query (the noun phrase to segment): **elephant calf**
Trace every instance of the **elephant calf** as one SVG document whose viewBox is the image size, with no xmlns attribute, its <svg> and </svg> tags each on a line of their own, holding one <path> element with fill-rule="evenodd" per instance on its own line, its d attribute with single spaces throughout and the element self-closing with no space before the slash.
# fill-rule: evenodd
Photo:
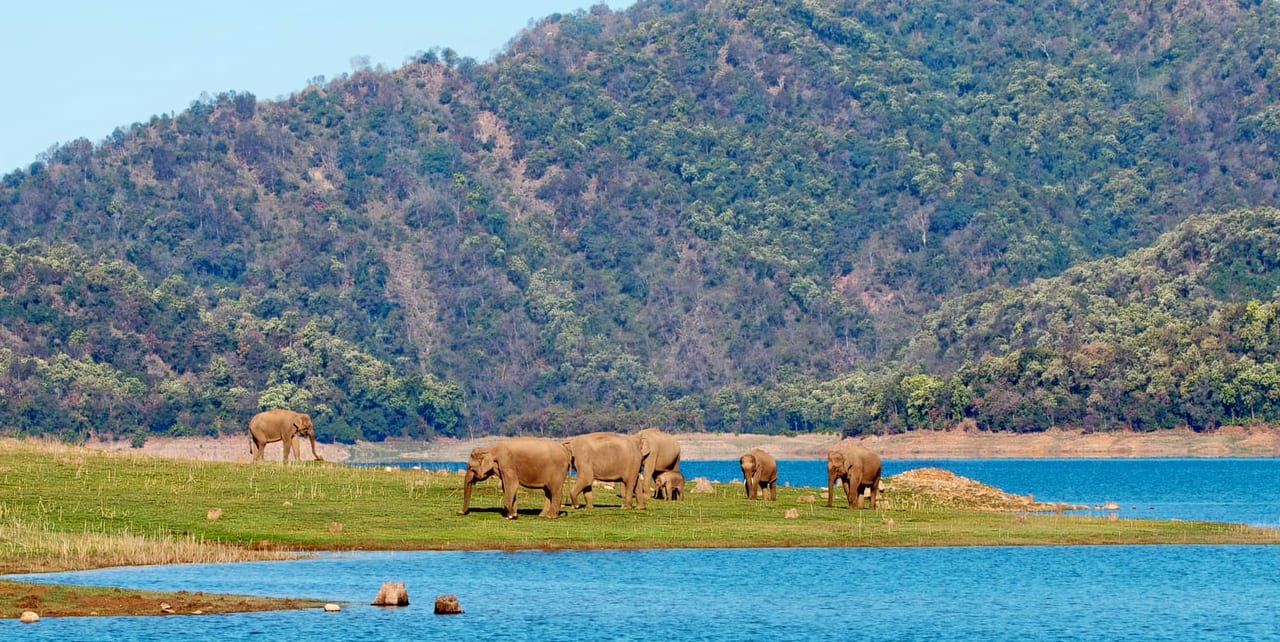
<svg viewBox="0 0 1280 642">
<path fill-rule="evenodd" d="M 649 496 L 650 483 L 656 483 L 659 475 L 664 472 L 671 471 L 679 471 L 681 448 L 679 441 L 673 436 L 657 428 L 645 428 L 636 433 L 648 443 L 648 451 L 642 458 L 642 471 L 641 488 L 637 492 Z"/>
<path fill-rule="evenodd" d="M 657 499 L 678 500 L 683 499 L 685 480 L 684 476 L 677 470 L 673 471 L 666 471 L 659 473 L 655 481 L 653 498 Z"/>
</svg>

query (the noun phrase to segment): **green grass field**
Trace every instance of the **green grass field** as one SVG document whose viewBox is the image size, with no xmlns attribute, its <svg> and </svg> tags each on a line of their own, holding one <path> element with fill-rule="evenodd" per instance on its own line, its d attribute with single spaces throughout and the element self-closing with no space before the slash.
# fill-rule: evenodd
<svg viewBox="0 0 1280 642">
<path fill-rule="evenodd" d="M 162 459 L 38 442 L 0 440 L 0 572 L 44 571 L 117 565 L 258 559 L 311 550 L 728 547 L 815 546 L 939 546 L 1103 544 L 1280 543 L 1280 530 L 1200 522 L 1135 520 L 956 507 L 956 497 L 936 497 L 887 479 L 884 497 L 889 507 L 862 511 L 826 507 L 821 488 L 780 488 L 776 502 L 746 500 L 741 485 L 716 484 L 714 493 L 689 493 L 683 502 L 649 500 L 646 510 L 622 510 L 615 491 L 597 487 L 594 510 L 565 509 L 558 520 L 539 519 L 541 492 L 521 491 L 519 520 L 503 520 L 497 479 L 477 485 L 470 515 L 460 516 L 461 477 L 416 470 L 385 470 L 314 462 L 286 466 L 274 461 L 244 464 Z M 783 517 L 788 509 L 797 509 L 795 519 Z"/>
</svg>

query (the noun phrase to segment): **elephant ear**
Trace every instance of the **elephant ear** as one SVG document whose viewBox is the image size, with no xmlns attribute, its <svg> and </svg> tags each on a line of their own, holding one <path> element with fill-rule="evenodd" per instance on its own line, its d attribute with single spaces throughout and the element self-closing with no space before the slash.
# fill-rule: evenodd
<svg viewBox="0 0 1280 642">
<path fill-rule="evenodd" d="M 829 462 L 834 470 L 843 472 L 846 468 L 846 461 L 843 453 L 838 452 L 834 452 L 829 455 Z"/>
<path fill-rule="evenodd" d="M 647 459 L 651 454 L 651 444 L 649 440 L 646 436 L 641 435 L 639 441 L 640 451 L 643 459 Z"/>
</svg>

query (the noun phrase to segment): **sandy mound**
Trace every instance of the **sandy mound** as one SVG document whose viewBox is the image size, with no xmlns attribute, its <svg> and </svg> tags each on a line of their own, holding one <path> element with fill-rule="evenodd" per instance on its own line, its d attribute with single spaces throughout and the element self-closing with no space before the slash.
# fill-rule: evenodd
<svg viewBox="0 0 1280 642">
<path fill-rule="evenodd" d="M 999 489 L 939 468 L 919 468 L 885 478 L 883 495 L 896 506 L 905 508 L 930 506 L 944 508 L 960 508 L 996 511 L 1047 511 L 1056 509 L 1054 505 L 1035 501 L 1032 497 L 1008 493 Z"/>
</svg>

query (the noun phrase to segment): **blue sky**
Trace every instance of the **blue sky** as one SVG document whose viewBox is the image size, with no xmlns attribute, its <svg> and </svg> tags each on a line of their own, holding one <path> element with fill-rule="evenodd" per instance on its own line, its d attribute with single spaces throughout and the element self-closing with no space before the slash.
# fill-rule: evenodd
<svg viewBox="0 0 1280 642">
<path fill-rule="evenodd" d="M 149 120 L 152 115 L 183 111 L 204 92 L 250 91 L 261 100 L 273 100 L 305 87 L 307 79 L 351 72 L 353 59 L 365 56 L 370 63 L 394 70 L 417 52 L 446 46 L 465 56 L 486 62 L 534 19 L 598 5 L 598 0 L 378 0 L 290 2 L 223 0 L 206 4 L 153 0 L 38 0 L 9 4 L 0 23 L 0 56 L 4 91 L 0 96 L 0 175 L 28 165 L 51 146 L 84 137 L 96 143 L 106 138 L 115 128 Z M 616 10 L 630 6 L 635 0 L 606 0 L 602 3 Z"/>
</svg>

